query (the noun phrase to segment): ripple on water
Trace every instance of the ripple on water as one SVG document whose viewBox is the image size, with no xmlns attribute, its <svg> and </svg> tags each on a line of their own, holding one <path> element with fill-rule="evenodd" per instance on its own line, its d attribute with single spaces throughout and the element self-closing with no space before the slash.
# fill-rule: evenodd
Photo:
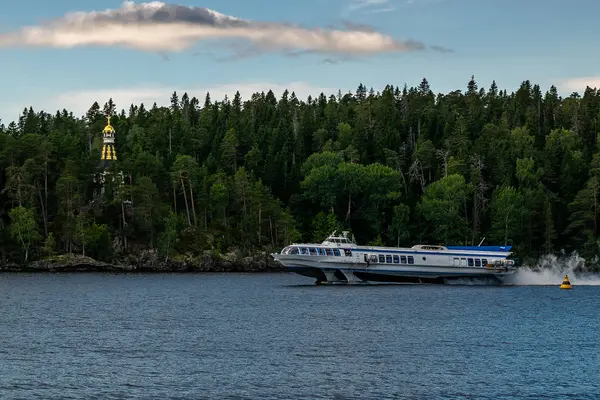
<svg viewBox="0 0 600 400">
<path fill-rule="evenodd" d="M 551 398 L 600 398 L 600 343 L 595 339 L 600 326 L 595 306 L 600 299 L 600 287 L 580 287 L 566 295 L 551 287 L 420 286 L 376 285 L 365 287 L 317 287 L 306 284 L 306 279 L 288 274 L 256 275 L 208 274 L 204 275 L 0 274 L 0 303 L 3 318 L 0 327 L 0 398 L 93 399 L 159 398 L 164 399 L 383 399 L 460 398 L 496 399 Z"/>
</svg>

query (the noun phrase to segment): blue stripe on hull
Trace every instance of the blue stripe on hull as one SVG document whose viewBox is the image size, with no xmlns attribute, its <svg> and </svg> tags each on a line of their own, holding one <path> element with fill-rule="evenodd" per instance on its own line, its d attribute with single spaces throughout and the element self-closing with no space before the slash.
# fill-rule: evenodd
<svg viewBox="0 0 600 400">
<path fill-rule="evenodd" d="M 498 251 L 505 254 L 474 253 L 453 253 L 446 251 L 437 251 L 421 250 L 417 251 L 413 250 L 403 250 L 381 249 L 374 249 L 363 247 L 359 247 L 357 248 L 352 248 L 352 251 L 356 251 L 370 253 L 398 254 L 404 254 L 416 256 L 417 255 L 440 255 L 454 257 L 473 257 L 482 258 L 503 257 L 507 256 L 511 252 L 507 251 Z"/>
<path fill-rule="evenodd" d="M 501 252 L 509 252 L 512 248 L 512 246 L 508 245 L 510 246 L 446 246 L 447 249 L 451 250 L 474 251 L 478 251 Z"/>
</svg>

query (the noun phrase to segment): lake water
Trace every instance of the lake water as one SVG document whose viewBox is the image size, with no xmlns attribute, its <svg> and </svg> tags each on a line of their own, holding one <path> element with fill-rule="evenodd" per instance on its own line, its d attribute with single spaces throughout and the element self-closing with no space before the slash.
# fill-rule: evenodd
<svg viewBox="0 0 600 400">
<path fill-rule="evenodd" d="M 290 274 L 159 274 L 155 275 L 71 274 L 0 274 L 0 399 L 420 399 L 453 398 L 500 399 L 546 398 L 600 399 L 600 286 L 575 286 L 572 291 L 559 291 L 560 279 L 549 286 L 462 286 L 412 285 L 314 286 L 313 280 Z"/>
</svg>

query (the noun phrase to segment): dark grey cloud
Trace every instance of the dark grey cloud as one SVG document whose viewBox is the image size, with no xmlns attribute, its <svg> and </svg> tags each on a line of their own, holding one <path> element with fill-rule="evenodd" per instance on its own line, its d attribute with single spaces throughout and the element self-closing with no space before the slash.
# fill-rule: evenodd
<svg viewBox="0 0 600 400">
<path fill-rule="evenodd" d="M 454 50 L 443 46 L 437 45 L 434 45 L 430 46 L 430 50 L 431 48 L 432 50 L 444 53 L 450 53 L 454 52 Z"/>
<path fill-rule="evenodd" d="M 174 52 L 185 50 L 204 40 L 224 39 L 247 49 L 243 54 L 248 55 L 268 51 L 278 51 L 284 53 L 294 53 L 311 52 L 337 55 L 364 56 L 386 53 L 399 53 L 425 49 L 422 43 L 410 40 L 402 41 L 377 31 L 372 27 L 345 21 L 342 29 L 309 28 L 291 24 L 254 21 L 228 16 L 206 8 L 156 2 L 142 3 L 125 2 L 120 8 L 103 11 L 69 13 L 62 17 L 41 25 L 24 27 L 16 31 L 0 35 L 0 47 L 28 46 L 70 48 L 84 46 L 121 46 L 145 51 Z"/>
</svg>

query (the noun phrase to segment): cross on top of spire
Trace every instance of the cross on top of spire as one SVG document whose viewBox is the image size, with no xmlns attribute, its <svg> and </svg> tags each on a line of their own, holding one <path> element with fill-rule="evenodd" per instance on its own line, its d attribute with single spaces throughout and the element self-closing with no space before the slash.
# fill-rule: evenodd
<svg viewBox="0 0 600 400">
<path fill-rule="evenodd" d="M 110 137 L 114 136 L 115 131 L 110 122 L 111 118 L 110 114 L 108 114 L 107 117 L 107 124 L 104 129 L 103 131 L 104 137 L 110 136 Z"/>
</svg>

